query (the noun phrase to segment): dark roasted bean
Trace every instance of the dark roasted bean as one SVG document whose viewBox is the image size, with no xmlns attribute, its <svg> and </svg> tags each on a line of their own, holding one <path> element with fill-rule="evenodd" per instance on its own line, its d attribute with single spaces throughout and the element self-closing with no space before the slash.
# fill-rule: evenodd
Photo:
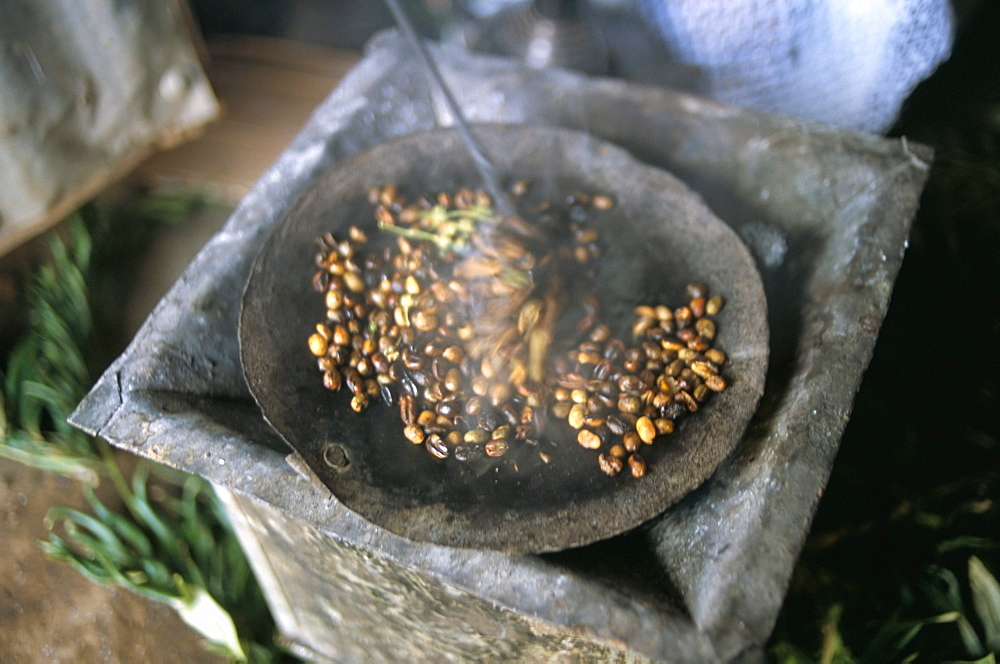
<svg viewBox="0 0 1000 664">
<path fill-rule="evenodd" d="M 675 401 L 671 401 L 670 403 L 664 406 L 661 410 L 661 415 L 666 418 L 676 421 L 686 416 L 687 410 L 684 405 Z"/>
<path fill-rule="evenodd" d="M 420 390 L 416 382 L 408 375 L 403 375 L 402 377 L 398 382 L 400 386 L 406 394 L 415 397 L 419 394 Z"/>
<path fill-rule="evenodd" d="M 599 466 L 602 472 L 611 477 L 613 477 L 620 473 L 624 465 L 622 459 L 606 454 L 601 454 L 598 459 Z"/>
<path fill-rule="evenodd" d="M 625 359 L 623 363 L 623 368 L 627 371 L 631 373 L 636 373 L 642 369 L 644 365 L 636 360 Z"/>
<path fill-rule="evenodd" d="M 619 339 L 612 339 L 606 346 L 603 354 L 605 359 L 607 359 L 613 363 L 618 361 L 624 356 L 625 350 L 624 342 Z"/>
<path fill-rule="evenodd" d="M 376 352 L 370 358 L 373 369 L 380 375 L 389 373 L 390 363 L 381 352 Z"/>
<path fill-rule="evenodd" d="M 455 446 L 453 455 L 456 460 L 463 462 L 471 462 L 482 458 L 484 454 L 484 450 L 481 444 L 462 443 Z"/>
<path fill-rule="evenodd" d="M 633 392 L 623 393 L 618 397 L 618 409 L 626 413 L 638 413 L 642 407 L 641 399 Z"/>
<path fill-rule="evenodd" d="M 417 353 L 412 351 L 408 348 L 404 348 L 401 356 L 404 366 L 408 369 L 412 371 L 420 370 L 424 365 L 424 358 Z"/>
<path fill-rule="evenodd" d="M 443 385 L 440 381 L 433 380 L 429 380 L 424 393 L 426 399 L 433 403 L 437 403 L 445 398 L 445 393 Z"/>
<path fill-rule="evenodd" d="M 692 315 L 696 318 L 700 318 L 705 315 L 706 302 L 704 297 L 695 297 L 690 301 L 689 305 Z"/>
<path fill-rule="evenodd" d="M 330 274 L 324 270 L 320 270 L 315 273 L 312 279 L 312 286 L 315 291 L 322 293 L 326 291 L 330 283 Z"/>
<path fill-rule="evenodd" d="M 703 337 L 699 335 L 695 337 L 695 338 L 688 342 L 688 348 L 695 351 L 700 352 L 710 349 L 710 344 L 708 340 Z"/>
<path fill-rule="evenodd" d="M 699 409 L 699 405 L 692 395 L 688 392 L 683 390 L 674 395 L 675 402 L 679 403 L 686 407 L 689 412 L 695 412 Z"/>
<path fill-rule="evenodd" d="M 646 474 L 647 470 L 647 466 L 645 461 L 639 454 L 635 453 L 628 457 L 628 464 L 633 477 L 640 478 Z"/>
<path fill-rule="evenodd" d="M 604 381 L 611 372 L 612 366 L 611 362 L 606 359 L 602 359 L 595 365 L 591 375 L 593 378 Z"/>
<path fill-rule="evenodd" d="M 688 283 L 685 290 L 688 297 L 692 299 L 697 298 L 705 298 L 708 294 L 708 287 L 703 283 L 698 282 Z"/>
<path fill-rule="evenodd" d="M 455 400 L 447 400 L 437 403 L 435 409 L 438 414 L 443 416 L 452 418 L 460 412 L 460 404 Z"/>
<path fill-rule="evenodd" d="M 357 370 L 353 368 L 348 368 L 344 374 L 345 384 L 348 389 L 355 394 L 359 394 L 365 392 L 364 379 Z"/>
<path fill-rule="evenodd" d="M 662 339 L 666 337 L 667 331 L 660 325 L 655 326 L 646 331 L 646 338 L 652 342 L 658 344 Z"/>
<path fill-rule="evenodd" d="M 446 345 L 443 340 L 436 338 L 426 344 L 423 350 L 424 354 L 432 357 L 436 357 L 442 355 Z"/>
<path fill-rule="evenodd" d="M 413 371 L 407 373 L 407 378 L 415 385 L 419 388 L 425 389 L 433 380 L 433 378 L 430 374 L 423 371 Z M 421 391 L 418 389 L 417 394 Z"/>
<path fill-rule="evenodd" d="M 618 381 L 618 387 L 623 392 L 629 392 L 642 390 L 643 382 L 637 375 L 631 374 L 624 374 Z"/>
<path fill-rule="evenodd" d="M 369 399 L 366 393 L 357 393 L 352 397 L 351 404 L 351 408 L 356 412 L 362 412 L 369 404 Z"/>
<path fill-rule="evenodd" d="M 473 396 L 468 398 L 465 404 L 465 412 L 471 416 L 477 416 L 483 409 L 484 405 L 484 401 L 483 397 Z"/>
<path fill-rule="evenodd" d="M 342 378 L 340 372 L 335 369 L 334 370 L 328 371 L 323 374 L 323 384 L 326 389 L 335 391 L 339 390 L 342 384 Z"/>
<path fill-rule="evenodd" d="M 686 344 L 690 342 L 696 338 L 697 334 L 696 330 L 692 328 L 685 328 L 677 331 L 676 336 L 678 340 Z"/>
<path fill-rule="evenodd" d="M 646 369 L 639 373 L 639 377 L 643 389 L 648 389 L 652 387 L 655 383 L 656 377 L 655 373 L 647 369 Z"/>
<path fill-rule="evenodd" d="M 449 454 L 449 449 L 440 435 L 435 433 L 427 436 L 425 443 L 426 449 L 434 456 L 438 458 L 446 458 Z"/>
<path fill-rule="evenodd" d="M 624 435 L 630 428 L 629 424 L 626 421 L 619 413 L 611 413 L 606 417 L 605 422 L 611 432 L 616 435 Z"/>
<path fill-rule="evenodd" d="M 483 429 L 491 431 L 497 427 L 500 423 L 499 415 L 495 409 L 491 407 L 488 407 L 481 411 L 478 418 L 478 424 Z"/>
<path fill-rule="evenodd" d="M 674 320 L 677 326 L 678 330 L 686 328 L 693 320 L 693 314 L 690 308 L 686 306 L 682 306 L 674 311 Z"/>
<path fill-rule="evenodd" d="M 517 408 L 511 403 L 505 403 L 500 409 L 500 414 L 510 426 L 515 426 L 520 423 L 521 419 Z"/>
<path fill-rule="evenodd" d="M 334 351 L 328 351 L 332 356 L 334 353 L 338 354 L 338 358 L 343 358 L 340 364 L 346 363 L 347 359 L 352 351 L 352 347 L 348 344 L 342 344 L 344 345 L 334 346 Z M 328 321 L 329 319 L 332 323 L 332 319 L 328 316 Z"/>
<path fill-rule="evenodd" d="M 607 405 L 599 396 L 595 395 L 587 399 L 586 405 L 588 413 L 593 414 L 598 414 L 602 412 L 606 409 Z"/>
<path fill-rule="evenodd" d="M 632 326 L 632 336 L 636 338 L 642 337 L 651 327 L 657 324 L 657 320 L 651 316 L 643 316 L 636 319 Z"/>
<path fill-rule="evenodd" d="M 509 444 L 506 440 L 494 439 L 486 443 L 484 447 L 484 450 L 487 456 L 494 457 L 502 456 L 509 450 Z"/>
</svg>

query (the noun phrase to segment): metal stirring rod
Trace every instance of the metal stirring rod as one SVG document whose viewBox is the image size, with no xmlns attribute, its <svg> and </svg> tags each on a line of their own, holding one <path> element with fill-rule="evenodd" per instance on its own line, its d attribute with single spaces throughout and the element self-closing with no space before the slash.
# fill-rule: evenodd
<svg viewBox="0 0 1000 664">
<path fill-rule="evenodd" d="M 516 210 L 509 197 L 500 185 L 496 170 L 479 143 L 473 135 L 459 106 L 420 37 L 418 36 L 398 0 L 385 0 L 397 24 L 417 53 L 427 75 L 443 97 L 461 138 L 473 161 L 486 187 L 489 191 L 501 215 L 508 217 L 516 216 Z"/>
</svg>

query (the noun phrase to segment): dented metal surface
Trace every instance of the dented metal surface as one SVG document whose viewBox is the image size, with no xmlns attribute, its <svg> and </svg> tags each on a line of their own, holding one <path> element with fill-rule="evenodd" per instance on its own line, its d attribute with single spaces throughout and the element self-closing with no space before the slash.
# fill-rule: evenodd
<svg viewBox="0 0 1000 664">
<path fill-rule="evenodd" d="M 373 42 L 366 57 L 317 111 L 305 129 L 244 200 L 222 231 L 207 245 L 72 417 L 74 424 L 138 454 L 193 472 L 231 490 L 247 517 L 238 531 L 244 542 L 257 545 L 256 564 L 285 635 L 330 658 L 354 651 L 361 636 L 330 627 L 375 625 L 386 634 L 423 630 L 410 651 L 453 640 L 455 628 L 470 636 L 452 654 L 474 660 L 507 638 L 512 652 L 566 655 L 559 644 L 581 639 L 569 652 L 597 651 L 672 661 L 716 661 L 758 657 L 776 618 L 795 562 L 829 473 L 903 256 L 910 224 L 929 165 L 930 151 L 919 146 L 726 107 L 671 91 L 561 72 L 520 70 L 503 59 L 471 57 L 454 50 L 436 51 L 442 70 L 471 121 L 548 124 L 587 130 L 678 176 L 752 246 L 769 300 L 771 358 L 763 400 L 741 444 L 709 481 L 657 519 L 624 535 L 576 549 L 538 556 L 458 549 L 411 542 L 362 520 L 284 462 L 287 449 L 261 418 L 242 379 L 237 342 L 239 299 L 253 259 L 270 230 L 300 193 L 332 162 L 394 137 L 431 129 L 438 121 L 426 111 L 432 100 L 398 36 L 387 35 Z M 367 583 L 336 575 L 328 561 L 350 554 L 381 562 L 352 567 Z M 407 584 L 379 584 L 389 568 L 398 568 L 422 580 L 424 591 Z M 403 615 L 422 606 L 452 619 L 415 624 Z M 387 660 L 399 653 L 370 644 L 369 656 Z M 510 630 L 513 614 L 537 627 Z M 464 621 L 466 599 L 476 607 L 477 621 Z M 333 610 L 349 604 L 352 611 L 338 615 Z"/>
</svg>

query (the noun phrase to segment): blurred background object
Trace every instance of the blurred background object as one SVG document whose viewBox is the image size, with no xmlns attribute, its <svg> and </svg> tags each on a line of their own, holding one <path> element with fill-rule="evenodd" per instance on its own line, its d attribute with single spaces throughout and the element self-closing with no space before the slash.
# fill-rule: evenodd
<svg viewBox="0 0 1000 664">
<path fill-rule="evenodd" d="M 667 43 L 674 58 L 700 68 L 705 75 L 706 95 L 724 103 L 799 117 L 852 129 L 883 133 L 893 126 L 904 98 L 950 54 L 953 36 L 953 13 L 949 0 L 817 0 L 805 3 L 788 0 L 734 0 L 724 3 L 708 3 L 701 0 L 640 0 L 642 10 Z"/>
<path fill-rule="evenodd" d="M 0 255 L 55 223 L 132 168 L 157 148 L 176 144 L 219 114 L 219 107 L 200 62 L 193 36 L 187 3 L 177 1 L 139 0 L 124 3 L 107 0 L 8 0 L 0 4 L 0 250 Z"/>
<path fill-rule="evenodd" d="M 478 51 L 514 57 L 530 67 L 555 66 L 688 90 L 725 103 L 822 122 L 844 128 L 883 133 L 891 129 L 908 94 L 949 56 L 957 23 L 979 0 L 813 0 L 804 3 L 787 0 L 735 0 L 726 3 L 697 0 L 426 0 L 412 3 L 410 11 L 425 36 Z M 239 11 L 227 8 L 222 0 L 193 0 L 192 4 L 206 33 L 235 31 L 276 36 L 293 35 L 299 40 L 340 48 L 359 49 L 375 31 L 391 26 L 391 17 L 380 2 L 300 0 L 244 2 Z"/>
<path fill-rule="evenodd" d="M 587 3 L 576 0 L 535 0 L 527 3 L 519 3 L 498 13 L 483 30 L 475 46 L 477 50 L 515 57 L 533 68 L 555 66 L 569 68 L 597 75 L 609 73 L 609 53 L 605 38 L 599 28 L 594 12 L 590 11 Z"/>
</svg>

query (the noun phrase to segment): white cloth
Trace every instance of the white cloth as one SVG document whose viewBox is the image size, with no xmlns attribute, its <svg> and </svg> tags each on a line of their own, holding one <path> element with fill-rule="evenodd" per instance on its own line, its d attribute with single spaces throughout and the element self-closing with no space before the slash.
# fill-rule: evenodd
<svg viewBox="0 0 1000 664">
<path fill-rule="evenodd" d="M 953 39 L 953 17 L 949 0 L 640 0 L 649 21 L 657 28 L 679 61 L 701 68 L 707 88 L 706 94 L 722 102 L 824 122 L 841 127 L 882 133 L 892 127 L 904 100 L 913 88 L 949 56 Z"/>
</svg>

